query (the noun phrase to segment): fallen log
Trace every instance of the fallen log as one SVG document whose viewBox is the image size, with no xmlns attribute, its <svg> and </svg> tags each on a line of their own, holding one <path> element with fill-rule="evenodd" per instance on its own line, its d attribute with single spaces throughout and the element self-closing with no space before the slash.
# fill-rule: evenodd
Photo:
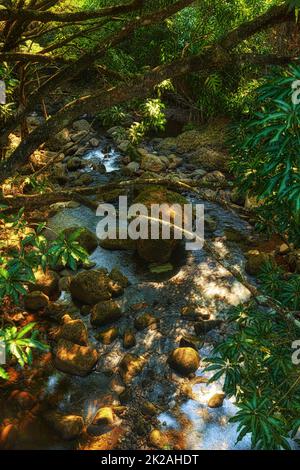
<svg viewBox="0 0 300 470">
<path fill-rule="evenodd" d="M 27 210 L 32 210 L 44 206 L 66 201 L 75 200 L 91 207 L 91 201 L 86 197 L 91 196 L 101 196 L 114 190 L 122 190 L 133 189 L 149 185 L 161 185 L 177 191 L 185 191 L 196 195 L 200 199 L 215 203 L 222 205 L 225 209 L 237 212 L 243 217 L 248 217 L 252 214 L 248 210 L 225 199 L 218 190 L 213 191 L 206 188 L 199 188 L 193 185 L 190 180 L 186 181 L 181 181 L 166 179 L 153 179 L 119 181 L 102 185 L 86 187 L 76 187 L 55 192 L 51 191 L 41 194 L 24 194 L 9 196 L 11 195 L 4 196 L 0 199 L 1 203 L 7 205 L 13 209 L 17 209 L 23 207 Z"/>
</svg>

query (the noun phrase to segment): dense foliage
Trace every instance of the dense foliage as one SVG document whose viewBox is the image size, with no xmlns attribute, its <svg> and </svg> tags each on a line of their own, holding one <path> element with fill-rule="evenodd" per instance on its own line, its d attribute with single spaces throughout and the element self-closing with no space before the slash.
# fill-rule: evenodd
<svg viewBox="0 0 300 470">
<path fill-rule="evenodd" d="M 27 294 L 27 285 L 36 281 L 35 274 L 40 267 L 45 271 L 50 267 L 55 268 L 59 265 L 69 267 L 75 271 L 79 264 L 88 260 L 88 254 L 80 245 L 77 240 L 81 233 L 81 229 L 75 230 L 72 234 L 66 235 L 62 233 L 53 241 L 49 243 L 43 234 L 45 224 L 41 224 L 34 230 L 29 226 L 24 216 L 24 211 L 20 210 L 16 215 L 6 214 L 7 207 L 2 206 L 0 213 L 1 240 L 0 245 L 0 308 L 5 309 L 9 303 L 12 307 L 20 304 L 21 299 Z M 31 365 L 32 361 L 31 349 L 47 350 L 46 346 L 37 340 L 38 330 L 32 331 L 30 338 L 26 337 L 36 325 L 31 323 L 20 329 L 14 326 L 7 326 L 3 317 L 4 324 L 0 332 L 0 341 L 5 343 L 7 361 L 12 355 L 16 358 L 20 366 Z M 9 377 L 4 369 L 0 367 L 0 378 L 5 379 Z"/>
<path fill-rule="evenodd" d="M 261 206 L 257 210 L 261 222 L 260 226 L 270 233 L 286 233 L 291 241 L 299 245 L 300 241 L 300 183 L 299 160 L 300 124 L 300 107 L 297 101 L 297 81 L 300 77 L 300 67 L 292 66 L 286 70 L 279 69 L 273 75 L 266 79 L 264 84 L 256 91 L 258 109 L 251 119 L 234 129 L 234 142 L 232 147 L 234 159 L 231 165 L 239 183 L 242 193 L 256 197 Z"/>
<path fill-rule="evenodd" d="M 235 396 L 239 410 L 231 421 L 237 423 L 239 434 L 238 441 L 242 439 L 246 434 L 250 433 L 253 448 L 269 450 L 282 448 L 287 449 L 291 446 L 290 438 L 294 438 L 300 425 L 299 415 L 300 407 L 300 393 L 299 364 L 293 361 L 293 345 L 299 338 L 300 322 L 290 323 L 285 316 L 266 308 L 260 308 L 254 301 L 245 306 L 239 306 L 228 312 L 233 332 L 227 339 L 215 348 L 213 357 L 208 359 L 209 365 L 206 370 L 214 372 L 211 382 L 225 375 L 224 390 L 229 397 Z M 267 264 L 264 268 L 261 275 L 262 288 L 267 295 L 272 297 L 293 311 L 300 309 L 300 275 L 294 275 L 286 279 L 282 270 L 273 264 Z"/>
</svg>

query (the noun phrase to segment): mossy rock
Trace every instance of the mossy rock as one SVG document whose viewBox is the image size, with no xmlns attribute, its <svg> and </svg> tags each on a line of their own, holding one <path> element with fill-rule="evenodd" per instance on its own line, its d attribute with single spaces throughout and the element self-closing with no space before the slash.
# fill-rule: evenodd
<svg viewBox="0 0 300 470">
<path fill-rule="evenodd" d="M 119 369 L 121 377 L 123 380 L 125 384 L 130 383 L 142 370 L 146 363 L 146 359 L 142 356 L 138 356 L 131 354 L 127 353 L 123 358 L 120 364 Z"/>
<path fill-rule="evenodd" d="M 112 323 L 118 320 L 122 317 L 122 311 L 120 306 L 117 302 L 111 301 L 106 301 L 98 303 L 92 308 L 90 320 L 92 325 L 96 327 L 99 326 L 104 326 L 108 324 Z"/>
<path fill-rule="evenodd" d="M 134 332 L 131 330 L 126 330 L 124 333 L 123 341 L 123 345 L 125 349 L 130 349 L 136 345 L 136 340 Z"/>
<path fill-rule="evenodd" d="M 119 329 L 116 327 L 112 327 L 104 330 L 97 335 L 97 339 L 101 341 L 104 345 L 110 345 L 118 337 L 119 333 Z"/>
<path fill-rule="evenodd" d="M 119 269 L 115 268 L 113 268 L 110 273 L 109 275 L 110 279 L 111 279 L 116 282 L 124 288 L 128 287 L 130 283 L 129 282 L 128 278 L 124 275 L 123 275 Z"/>
<path fill-rule="evenodd" d="M 104 239 L 106 240 L 101 240 L 100 239 L 99 244 L 103 249 L 113 251 L 130 251 L 135 250 L 136 246 L 136 242 L 134 240 L 128 239 L 124 240 L 116 239 Z"/>
<path fill-rule="evenodd" d="M 57 339 L 64 339 L 80 345 L 86 346 L 88 343 L 88 334 L 87 329 L 82 320 L 78 319 L 79 320 L 74 320 L 70 319 L 70 320 L 64 323 L 59 329 L 55 337 Z"/>
<path fill-rule="evenodd" d="M 43 309 L 47 307 L 49 303 L 49 297 L 45 294 L 42 292 L 38 291 L 35 291 L 28 293 L 24 299 L 24 304 L 26 309 L 30 311 L 37 311 Z"/>
<path fill-rule="evenodd" d="M 274 260 L 274 256 L 270 253 L 265 253 L 258 250 L 250 250 L 247 254 L 247 261 L 245 267 L 246 272 L 251 275 L 255 275 L 254 276 L 259 274 L 263 266 L 266 262 L 269 262 Z"/>
<path fill-rule="evenodd" d="M 113 297 L 116 297 L 123 294 L 123 289 L 121 285 L 110 278 L 105 269 L 99 269 L 97 270 L 91 270 L 87 272 L 82 272 L 73 277 L 70 284 L 70 289 L 73 299 L 77 300 L 85 304 L 93 305 L 101 301 L 105 301 L 109 300 Z"/>
<path fill-rule="evenodd" d="M 137 330 L 140 331 L 144 330 L 144 329 L 152 327 L 153 330 L 158 324 L 159 323 L 159 319 L 158 319 L 149 313 L 145 313 L 136 318 L 134 322 L 134 325 Z"/>
<path fill-rule="evenodd" d="M 171 368 L 184 376 L 188 376 L 193 373 L 199 368 L 200 362 L 200 358 L 199 353 L 192 348 L 188 347 L 180 347 L 172 351 L 168 359 L 168 362 Z"/>
<path fill-rule="evenodd" d="M 174 250 L 179 245 L 180 241 L 174 239 L 173 231 L 171 228 L 170 239 L 165 240 L 161 238 L 157 239 L 137 240 L 136 246 L 139 256 L 146 261 L 150 263 L 158 263 L 163 264 L 169 261 Z M 149 188 L 141 192 L 134 201 L 134 203 L 140 203 L 145 205 L 148 209 L 150 211 L 152 204 L 161 204 L 165 203 L 171 205 L 177 204 L 181 206 L 188 203 L 187 202 L 186 198 L 177 193 L 158 186 L 154 188 Z M 171 222 L 173 220 L 171 216 Z"/>
</svg>

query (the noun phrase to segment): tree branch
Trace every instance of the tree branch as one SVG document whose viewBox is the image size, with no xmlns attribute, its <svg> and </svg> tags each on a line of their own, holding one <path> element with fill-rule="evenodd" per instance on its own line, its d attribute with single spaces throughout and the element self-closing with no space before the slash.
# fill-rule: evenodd
<svg viewBox="0 0 300 470">
<path fill-rule="evenodd" d="M 82 12 L 68 13 L 57 13 L 49 11 L 45 11 L 25 9 L 17 10 L 19 9 L 8 9 L 0 10 L 0 21 L 13 21 L 17 20 L 26 21 L 37 21 L 43 23 L 55 22 L 68 23 L 98 18 L 115 15 L 129 13 L 137 10 L 143 7 L 144 0 L 134 0 L 132 3 L 109 7 L 107 7 L 100 10 Z"/>
</svg>

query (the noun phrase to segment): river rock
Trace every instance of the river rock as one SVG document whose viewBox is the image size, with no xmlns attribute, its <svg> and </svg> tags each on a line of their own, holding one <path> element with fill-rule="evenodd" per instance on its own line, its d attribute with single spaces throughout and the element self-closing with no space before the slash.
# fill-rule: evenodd
<svg viewBox="0 0 300 470">
<path fill-rule="evenodd" d="M 177 139 L 172 137 L 170 137 L 163 139 L 158 145 L 158 149 L 163 153 L 173 152 L 176 151 L 177 147 Z"/>
<path fill-rule="evenodd" d="M 89 143 L 90 143 L 91 146 L 95 148 L 99 147 L 100 143 L 100 140 L 96 138 L 92 138 Z"/>
<path fill-rule="evenodd" d="M 89 122 L 87 120 L 83 119 L 76 121 L 73 124 L 73 129 L 77 131 L 89 131 L 91 130 L 91 126 Z"/>
<path fill-rule="evenodd" d="M 64 339 L 79 345 L 87 346 L 88 342 L 88 333 L 86 327 L 81 319 L 76 320 L 68 319 L 59 329 L 56 335 L 56 339 Z"/>
<path fill-rule="evenodd" d="M 136 339 L 133 331 L 131 330 L 126 330 L 124 333 L 123 341 L 123 345 L 125 349 L 130 349 L 136 345 Z"/>
<path fill-rule="evenodd" d="M 216 218 L 212 216 L 206 214 L 204 222 L 205 226 L 205 230 L 206 230 L 209 232 L 214 232 L 217 228 L 218 226 L 218 222 Z"/>
<path fill-rule="evenodd" d="M 116 327 L 111 327 L 102 331 L 97 335 L 97 339 L 103 343 L 101 344 L 108 345 L 109 345 L 115 341 L 119 334 L 119 329 Z"/>
<path fill-rule="evenodd" d="M 123 141 L 122 141 L 118 144 L 118 148 L 121 152 L 126 153 L 128 150 L 130 146 L 131 145 L 129 140 L 125 140 Z"/>
<path fill-rule="evenodd" d="M 68 129 L 64 129 L 61 131 L 53 137 L 51 138 L 47 145 L 50 150 L 55 152 L 59 151 L 67 144 L 71 141 L 71 140 Z"/>
<path fill-rule="evenodd" d="M 129 250 L 130 251 L 135 249 L 136 244 L 134 240 L 128 239 L 124 240 L 116 239 L 105 239 L 99 241 L 99 245 L 104 249 L 114 251 L 121 251 L 125 250 L 125 251 Z"/>
<path fill-rule="evenodd" d="M 200 357 L 198 353 L 195 349 L 188 347 L 180 347 L 173 350 L 169 356 L 168 361 L 170 367 L 176 371 L 184 376 L 187 376 L 195 372 L 199 368 L 200 362 Z"/>
<path fill-rule="evenodd" d="M 99 409 L 94 418 L 90 426 L 89 425 L 87 430 L 89 434 L 94 435 L 101 435 L 111 431 L 116 424 L 117 420 L 113 410 L 111 407 L 104 407 Z"/>
<path fill-rule="evenodd" d="M 117 283 L 122 287 L 125 288 L 129 286 L 129 282 L 128 278 L 124 275 L 123 275 L 119 269 L 115 268 L 113 268 L 110 273 L 109 275 L 110 279 L 111 279 Z"/>
<path fill-rule="evenodd" d="M 172 154 L 168 156 L 169 164 L 169 169 L 175 169 L 182 165 L 183 161 L 184 160 L 180 157 L 174 154 Z"/>
<path fill-rule="evenodd" d="M 130 162 L 125 168 L 126 172 L 129 174 L 134 174 L 139 171 L 140 168 L 140 164 L 138 162 L 132 161 L 134 162 Z"/>
<path fill-rule="evenodd" d="M 54 165 L 52 171 L 52 176 L 59 184 L 63 185 L 67 183 L 69 179 L 69 177 L 67 171 L 66 165 L 62 163 L 58 163 Z"/>
<path fill-rule="evenodd" d="M 170 239 L 149 239 L 143 240 L 141 239 L 137 240 L 136 245 L 139 256 L 146 261 L 150 263 L 158 263 L 163 264 L 168 262 L 174 250 L 179 244 L 179 240 L 174 240 L 173 235 L 174 231 L 171 229 Z M 141 192 L 135 200 L 134 203 L 141 203 L 145 205 L 150 213 L 152 203 L 153 204 L 161 204 L 165 203 L 170 205 L 177 204 L 181 206 L 187 203 L 187 200 L 179 194 L 160 187 L 148 189 Z M 175 219 L 170 216 L 171 222 Z"/>
<path fill-rule="evenodd" d="M 225 400 L 225 393 L 217 393 L 210 398 L 208 402 L 208 407 L 211 408 L 219 408 L 223 406 L 224 398 Z"/>
<path fill-rule="evenodd" d="M 77 415 L 65 415 L 59 412 L 55 411 L 51 411 L 44 414 L 44 418 L 49 425 L 56 431 L 63 440 L 73 440 L 77 438 L 82 434 L 84 427 L 84 422 L 82 417 Z"/>
<path fill-rule="evenodd" d="M 40 267 L 34 274 L 36 280 L 35 283 L 30 283 L 28 287 L 30 292 L 39 291 L 46 295 L 50 298 L 59 294 L 59 275 L 55 272 L 47 269 L 45 273 Z"/>
<path fill-rule="evenodd" d="M 273 258 L 271 254 L 269 253 L 265 253 L 261 252 L 258 250 L 250 250 L 247 254 L 247 261 L 245 267 L 246 272 L 251 275 L 256 275 L 260 273 L 261 269 L 264 264 L 265 263 L 272 260 Z"/>
<path fill-rule="evenodd" d="M 147 171 L 158 173 L 166 169 L 166 164 L 162 160 L 162 159 L 155 155 L 148 154 L 144 156 L 143 155 L 141 162 L 141 169 Z"/>
<path fill-rule="evenodd" d="M 168 440 L 167 438 L 160 430 L 156 429 L 154 430 L 152 430 L 149 436 L 149 444 L 154 447 L 160 449 L 164 449 L 166 448 L 168 444 Z"/>
<path fill-rule="evenodd" d="M 225 183 L 226 185 L 226 178 L 224 174 L 220 171 L 219 170 L 215 170 L 206 174 L 201 180 L 201 184 L 202 183 L 209 186 L 211 184 L 215 185 L 224 186 Z"/>
<path fill-rule="evenodd" d="M 233 227 L 227 227 L 224 231 L 225 236 L 227 241 L 238 243 L 241 242 L 243 243 L 247 241 L 247 236 L 242 232 Z"/>
<path fill-rule="evenodd" d="M 222 322 L 221 320 L 203 320 L 201 319 L 196 323 L 194 327 L 196 335 L 198 336 L 207 334 L 208 332 L 217 328 L 221 326 Z"/>
<path fill-rule="evenodd" d="M 201 146 L 205 146 L 213 148 L 219 148 L 223 147 L 226 139 L 227 126 L 220 119 L 220 122 L 214 121 L 213 125 L 209 125 L 198 130 L 192 130 L 186 131 L 179 135 L 176 139 L 176 148 L 177 152 L 183 153 L 187 153 L 197 149 L 197 148 Z"/>
<path fill-rule="evenodd" d="M 210 171 L 215 170 L 223 171 L 227 169 L 228 157 L 222 152 L 205 147 L 200 147 L 190 155 L 190 161 L 195 164 L 205 169 Z"/>
<path fill-rule="evenodd" d="M 67 163 L 67 169 L 70 171 L 74 171 L 79 169 L 83 167 L 84 165 L 84 163 L 80 157 L 75 156 L 71 158 L 70 158 Z"/>
<path fill-rule="evenodd" d="M 80 232 L 77 238 L 76 239 L 79 243 L 89 254 L 93 253 L 98 246 L 98 240 L 96 235 L 88 229 L 85 227 L 69 227 L 71 228 L 67 228 L 62 232 L 68 237 L 74 233 L 75 231 L 79 230 Z"/>
<path fill-rule="evenodd" d="M 146 361 L 146 359 L 142 356 L 138 356 L 128 353 L 123 357 L 123 358 L 119 366 L 119 370 L 121 377 L 123 380 L 125 384 L 126 384 L 130 383 L 133 379 L 135 377 L 140 373 L 145 365 Z"/>
<path fill-rule="evenodd" d="M 96 350 L 89 347 L 77 345 L 72 342 L 62 339 L 58 343 L 55 349 L 54 354 L 54 363 L 57 369 L 69 374 L 83 377 L 91 373 L 97 362 L 99 358 L 99 356 Z"/>
<path fill-rule="evenodd" d="M 148 401 L 146 401 L 142 403 L 141 410 L 144 415 L 149 416 L 154 416 L 158 414 L 159 410 L 154 404 Z"/>
<path fill-rule="evenodd" d="M 141 331 L 147 328 L 151 328 L 152 329 L 156 328 L 159 322 L 159 319 L 148 313 L 146 313 L 141 315 L 135 319 L 134 324 L 135 328 L 139 331 Z"/>
<path fill-rule="evenodd" d="M 100 270 L 91 270 L 87 272 L 82 272 L 73 277 L 70 286 L 70 290 L 73 298 L 80 301 L 85 304 L 94 305 L 99 302 L 102 301 L 110 300 L 112 296 L 117 296 L 123 294 L 123 289 L 121 285 L 111 279 L 104 270 L 98 269 Z"/>
<path fill-rule="evenodd" d="M 26 295 L 24 301 L 25 308 L 31 311 L 37 311 L 47 307 L 49 303 L 49 297 L 42 292 L 38 291 L 33 291 Z"/>
<path fill-rule="evenodd" d="M 88 131 L 82 130 L 84 131 L 79 131 L 71 135 L 71 138 L 74 143 L 80 142 L 86 138 L 88 134 Z"/>
<path fill-rule="evenodd" d="M 93 326 L 103 326 L 114 322 L 118 320 L 122 317 L 122 311 L 120 306 L 117 302 L 110 300 L 98 303 L 92 308 L 90 321 Z"/>
</svg>

